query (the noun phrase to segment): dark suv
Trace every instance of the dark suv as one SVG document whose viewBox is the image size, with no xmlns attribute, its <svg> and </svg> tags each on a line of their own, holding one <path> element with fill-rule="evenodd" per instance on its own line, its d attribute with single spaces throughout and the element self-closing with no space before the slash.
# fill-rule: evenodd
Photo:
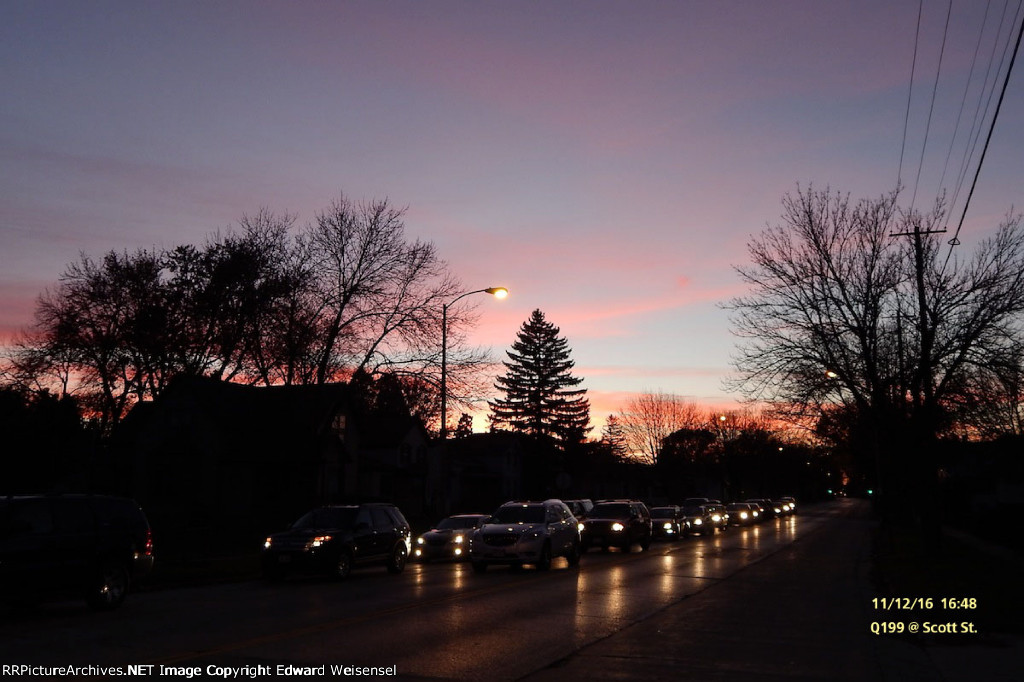
<svg viewBox="0 0 1024 682">
<path fill-rule="evenodd" d="M 286 531 L 266 537 L 262 559 L 263 574 L 269 579 L 280 580 L 293 571 L 324 573 L 339 578 L 346 578 L 354 565 L 383 564 L 391 574 L 403 572 L 411 547 L 411 532 L 409 524 L 396 505 L 381 503 L 368 503 L 359 505 L 320 507 L 307 512 Z"/>
<path fill-rule="evenodd" d="M 91 607 L 102 610 L 114 609 L 122 603 L 133 581 L 149 573 L 154 563 L 152 536 L 148 521 L 137 503 L 129 499 L 94 495 L 55 495 L 51 496 L 12 496 L 0 499 L 0 591 L 5 599 L 22 602 L 62 593 L 82 595 Z"/>
<path fill-rule="evenodd" d="M 652 518 L 646 505 L 641 502 L 633 500 L 609 500 L 597 502 L 584 523 L 582 538 L 584 552 L 592 546 L 601 546 L 606 550 L 610 547 L 619 547 L 625 552 L 629 552 L 634 544 L 639 543 L 644 550 L 649 549 L 652 537 Z"/>
</svg>

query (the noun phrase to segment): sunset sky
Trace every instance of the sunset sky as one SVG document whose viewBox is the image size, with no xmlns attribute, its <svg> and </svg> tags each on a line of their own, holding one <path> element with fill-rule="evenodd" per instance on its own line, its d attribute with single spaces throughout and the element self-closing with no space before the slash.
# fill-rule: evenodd
<svg viewBox="0 0 1024 682">
<path fill-rule="evenodd" d="M 970 184 L 1020 23 L 1020 1 L 953 0 L 946 40 L 947 1 L 924 0 L 912 91 L 918 0 L 675 2 L 4 2 L 0 8 L 0 330 L 5 338 L 31 324 L 35 298 L 79 255 L 196 243 L 263 207 L 297 214 L 302 225 L 342 193 L 354 199 L 386 198 L 405 207 L 408 235 L 432 241 L 468 290 L 500 285 L 512 292 L 504 302 L 478 296 L 480 323 L 472 338 L 500 359 L 533 309 L 540 308 L 568 339 L 597 423 L 637 392 L 663 391 L 718 408 L 741 399 L 723 388 L 735 344 L 722 303 L 743 291 L 732 266 L 745 264 L 748 239 L 779 219 L 781 196 L 807 184 L 874 198 L 904 181 L 903 206 L 929 207 L 943 187 L 952 197 L 965 166 L 968 173 L 952 209 L 958 221 Z M 1016 65 L 961 236 L 965 253 L 1013 207 L 1024 208 L 1024 72 Z M 963 161 L 972 126 L 982 132 L 971 162 Z"/>
</svg>

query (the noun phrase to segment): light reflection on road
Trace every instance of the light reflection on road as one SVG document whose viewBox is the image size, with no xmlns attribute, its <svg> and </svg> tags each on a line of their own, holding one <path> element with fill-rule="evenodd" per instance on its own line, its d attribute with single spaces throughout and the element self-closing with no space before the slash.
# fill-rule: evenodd
<svg viewBox="0 0 1024 682">
<path fill-rule="evenodd" d="M 24 662 L 68 661 L 113 664 L 141 661 L 196 661 L 201 663 L 271 659 L 321 665 L 326 659 L 371 664 L 396 663 L 405 674 L 442 679 L 498 679 L 492 674 L 506 665 L 508 678 L 550 663 L 721 581 L 825 522 L 821 516 L 785 517 L 772 523 L 670 543 L 656 542 L 648 552 L 588 552 L 577 569 L 559 558 L 549 571 L 500 569 L 477 575 L 467 562 L 410 564 L 403 575 L 393 577 L 382 568 L 362 568 L 344 583 L 321 579 L 292 580 L 279 585 L 247 583 L 135 594 L 122 610 L 100 621 L 81 606 L 0 623 L 0 654 L 17 652 Z M 551 638 L 552 632 L 573 634 Z"/>
<path fill-rule="evenodd" d="M 676 567 L 679 560 L 675 554 L 669 553 L 664 555 L 661 560 L 662 572 L 659 584 L 660 590 L 664 598 L 674 598 L 677 596 L 678 582 L 676 575 Z"/>
</svg>

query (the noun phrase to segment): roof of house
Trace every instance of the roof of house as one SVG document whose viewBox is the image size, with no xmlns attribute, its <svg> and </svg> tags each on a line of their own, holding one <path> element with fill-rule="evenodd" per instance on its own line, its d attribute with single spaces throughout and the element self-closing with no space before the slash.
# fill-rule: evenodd
<svg viewBox="0 0 1024 682">
<path fill-rule="evenodd" d="M 143 424 L 159 414 L 182 414 L 199 416 L 236 440 L 264 449 L 270 445 L 281 447 L 307 447 L 322 436 L 331 425 L 334 416 L 340 412 L 354 416 L 348 428 L 358 430 L 361 447 L 384 448 L 397 445 L 413 428 L 423 428 L 411 415 L 370 409 L 348 384 L 335 383 L 315 385 L 257 386 L 233 383 L 207 377 L 179 375 L 175 377 L 154 401 L 137 404 L 123 424 L 126 430 L 144 428 Z"/>
</svg>

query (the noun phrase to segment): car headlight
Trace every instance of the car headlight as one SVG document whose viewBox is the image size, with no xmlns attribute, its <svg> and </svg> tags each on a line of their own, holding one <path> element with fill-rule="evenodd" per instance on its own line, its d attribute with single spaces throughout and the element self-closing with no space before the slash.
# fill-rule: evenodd
<svg viewBox="0 0 1024 682">
<path fill-rule="evenodd" d="M 331 536 L 327 535 L 322 536 L 318 536 L 312 539 L 310 546 L 314 548 L 319 547 L 331 540 Z"/>
<path fill-rule="evenodd" d="M 619 532 L 623 531 L 625 528 L 623 524 L 618 522 L 614 522 L 611 526 L 612 531 Z"/>
<path fill-rule="evenodd" d="M 578 529 L 581 533 L 582 532 L 585 530 L 585 525 L 583 522 L 579 522 L 578 525 Z"/>
<path fill-rule="evenodd" d="M 717 523 L 717 522 L 721 521 L 722 516 L 715 514 L 712 518 L 713 521 Z"/>
<path fill-rule="evenodd" d="M 417 538 L 416 543 L 419 545 L 424 545 L 425 541 L 424 537 L 421 536 Z"/>
<path fill-rule="evenodd" d="M 746 512 L 740 512 L 740 518 L 743 519 L 747 519 L 748 517 L 748 513 Z"/>
<path fill-rule="evenodd" d="M 453 537 L 453 543 L 458 544 L 462 544 L 464 541 L 464 536 L 460 535 L 457 535 Z"/>
<path fill-rule="evenodd" d="M 701 518 L 697 518 L 693 520 L 693 524 L 696 525 L 702 525 L 703 521 Z"/>
<path fill-rule="evenodd" d="M 272 545 L 272 538 L 268 536 L 265 540 L 264 547 L 265 549 L 269 549 Z"/>
<path fill-rule="evenodd" d="M 673 526 L 674 525 L 670 522 L 665 522 L 662 527 L 666 530 L 672 530 Z"/>
</svg>

